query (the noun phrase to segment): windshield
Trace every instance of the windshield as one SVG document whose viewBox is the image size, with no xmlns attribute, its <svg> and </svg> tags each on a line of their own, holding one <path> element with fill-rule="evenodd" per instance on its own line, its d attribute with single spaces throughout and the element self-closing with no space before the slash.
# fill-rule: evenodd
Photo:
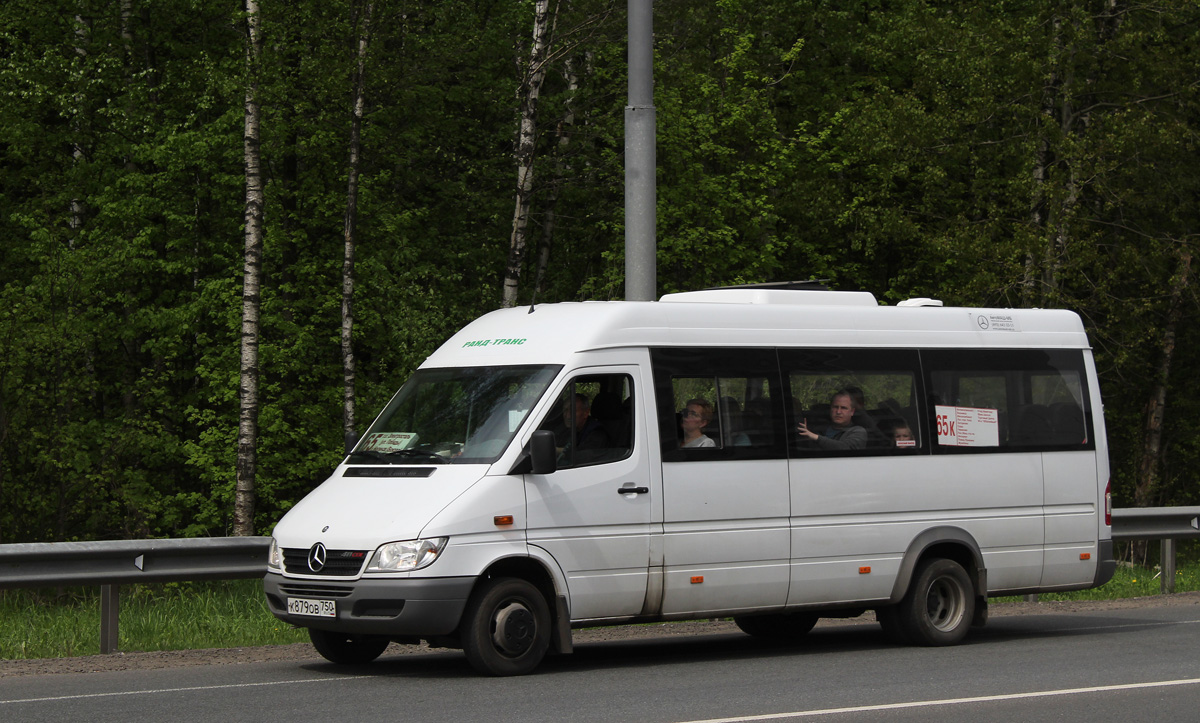
<svg viewBox="0 0 1200 723">
<path fill-rule="evenodd" d="M 351 464 L 412 464 L 491 463 L 500 455 L 561 367 L 555 365 L 419 369 L 404 385 L 364 436 L 346 461 Z"/>
</svg>

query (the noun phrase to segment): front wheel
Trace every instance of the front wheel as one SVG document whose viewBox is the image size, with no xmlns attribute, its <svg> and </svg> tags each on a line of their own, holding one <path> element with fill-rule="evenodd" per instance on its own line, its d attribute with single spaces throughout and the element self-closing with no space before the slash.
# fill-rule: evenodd
<svg viewBox="0 0 1200 723">
<path fill-rule="evenodd" d="M 472 595 L 464 615 L 461 640 L 464 652 L 471 665 L 481 673 L 498 676 L 522 675 L 531 672 L 540 662 L 549 648 L 551 619 L 547 603 L 543 595 L 529 581 L 513 578 L 498 578 L 484 583 Z"/>
<path fill-rule="evenodd" d="M 387 637 L 367 635 L 340 633 L 310 628 L 309 633 L 311 641 L 318 652 L 329 661 L 341 664 L 362 664 L 371 662 L 381 655 L 390 643 Z"/>
<path fill-rule="evenodd" d="M 968 631 L 974 615 L 975 597 L 970 578 L 961 565 L 950 559 L 932 558 L 923 561 L 918 565 L 911 587 L 896 609 L 900 627 L 908 640 L 919 645 L 932 646 L 952 645 L 961 641 Z"/>
</svg>

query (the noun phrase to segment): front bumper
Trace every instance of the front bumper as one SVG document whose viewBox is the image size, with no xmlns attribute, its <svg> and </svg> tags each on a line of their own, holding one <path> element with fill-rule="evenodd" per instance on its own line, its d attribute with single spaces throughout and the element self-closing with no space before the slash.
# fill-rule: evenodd
<svg viewBox="0 0 1200 723">
<path fill-rule="evenodd" d="M 448 635 L 457 628 L 475 581 L 474 577 L 386 579 L 363 579 L 341 582 L 289 578 L 277 573 L 268 573 L 264 579 L 264 589 L 270 610 L 279 619 L 293 625 L 337 632 L 392 636 L 421 637 Z M 318 617 L 288 614 L 287 603 L 288 597 L 333 600 L 336 607 L 336 617 Z"/>
</svg>

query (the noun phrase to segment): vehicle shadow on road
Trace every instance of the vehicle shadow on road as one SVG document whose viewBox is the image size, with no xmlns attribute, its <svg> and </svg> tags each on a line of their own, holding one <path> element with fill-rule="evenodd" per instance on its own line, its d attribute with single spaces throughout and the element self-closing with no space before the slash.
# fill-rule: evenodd
<svg viewBox="0 0 1200 723">
<path fill-rule="evenodd" d="M 855 625 L 816 630 L 801 640 L 787 643 L 756 638 L 737 632 L 669 636 L 597 641 L 576 644 L 571 655 L 548 655 L 533 675 L 586 672 L 609 668 L 625 669 L 670 664 L 729 662 L 750 658 L 763 659 L 893 647 L 876 625 Z M 306 663 L 301 667 L 316 672 L 346 675 L 393 676 L 420 678 L 464 678 L 478 677 L 461 651 L 444 649 L 407 650 L 399 655 L 394 645 L 375 663 L 349 666 L 323 662 Z"/>
<path fill-rule="evenodd" d="M 752 637 L 735 631 L 633 636 L 619 639 L 592 640 L 577 643 L 571 655 L 548 655 L 533 675 L 569 674 L 619 668 L 624 670 L 669 665 L 709 664 L 747 660 L 793 659 L 835 655 L 857 655 L 865 651 L 908 650 L 906 658 L 936 649 L 893 644 L 876 624 L 867 621 L 819 626 L 801 639 L 788 642 Z M 969 647 L 1034 638 L 1050 641 L 1065 637 L 1108 634 L 1125 631 L 1135 635 L 1149 627 L 1165 624 L 1152 618 L 1047 613 L 1030 615 L 994 617 L 984 628 L 973 629 L 959 647 Z M 346 666 L 323 662 L 305 663 L 304 669 L 343 675 L 447 679 L 479 677 L 459 650 L 393 646 L 376 662 L 364 665 Z"/>
</svg>

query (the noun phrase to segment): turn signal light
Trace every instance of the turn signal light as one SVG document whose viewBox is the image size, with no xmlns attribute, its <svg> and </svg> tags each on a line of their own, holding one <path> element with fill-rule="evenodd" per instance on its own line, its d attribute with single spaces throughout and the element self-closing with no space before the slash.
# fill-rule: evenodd
<svg viewBox="0 0 1200 723">
<path fill-rule="evenodd" d="M 513 515 L 502 515 L 494 517 L 494 524 L 498 526 L 503 526 L 510 525 L 514 524 L 514 519 Z"/>
</svg>

